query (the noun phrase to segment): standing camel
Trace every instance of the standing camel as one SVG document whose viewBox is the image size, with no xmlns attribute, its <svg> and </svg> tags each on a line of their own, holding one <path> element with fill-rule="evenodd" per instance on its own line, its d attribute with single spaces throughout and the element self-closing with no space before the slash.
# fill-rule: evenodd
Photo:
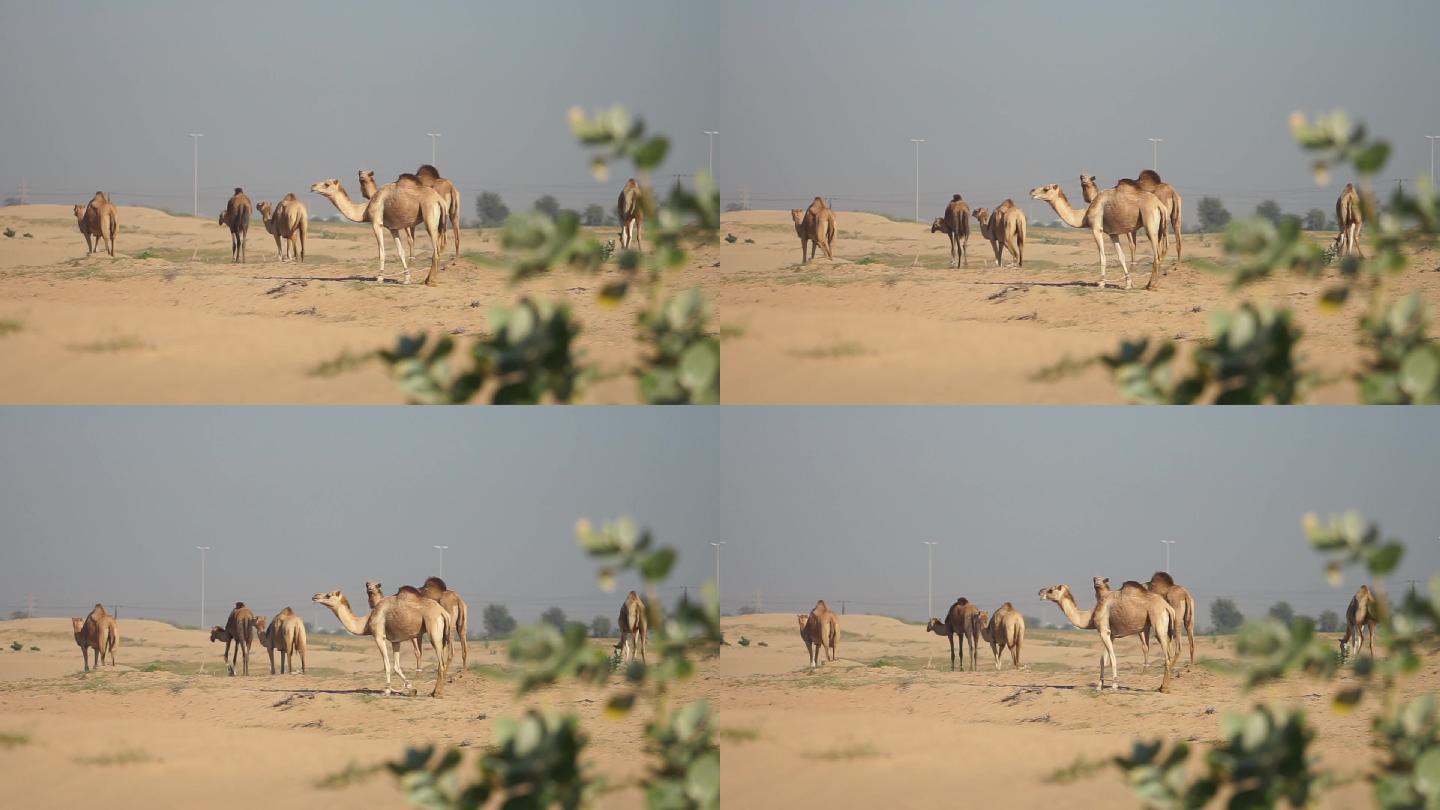
<svg viewBox="0 0 1440 810">
<path fill-rule="evenodd" d="M 365 585 L 367 594 L 368 607 L 373 611 L 385 597 L 381 583 L 377 581 L 366 581 Z M 422 651 L 421 638 L 418 636 L 410 640 L 416 662 L 415 669 L 417 675 L 422 669 L 421 663 Z M 392 641 L 391 646 L 393 652 L 398 658 L 400 641 Z"/>
<path fill-rule="evenodd" d="M 87 205 L 85 213 L 85 227 L 98 240 L 104 241 L 108 255 L 114 257 L 114 243 L 118 225 L 117 210 L 103 191 L 97 191 Z M 98 251 L 99 245 L 97 240 L 96 248 Z"/>
<path fill-rule="evenodd" d="M 648 622 L 645 604 L 633 589 L 628 594 L 620 611 L 618 620 L 620 639 L 615 648 L 620 651 L 622 663 L 633 661 L 638 650 L 641 661 L 645 661 L 645 650 L 648 633 Z"/>
<path fill-rule="evenodd" d="M 974 215 L 980 224 L 982 236 L 989 241 L 996 258 L 996 267 L 1003 266 L 1003 250 L 1008 249 L 1012 256 L 1016 258 L 1018 266 L 1023 267 L 1023 252 L 1026 229 L 1024 213 L 1015 206 L 1012 199 L 1007 198 L 992 211 L 983 207 L 976 210 Z"/>
<path fill-rule="evenodd" d="M 636 251 L 641 250 L 641 233 L 644 216 L 642 190 L 634 178 L 630 178 L 620 192 L 617 202 L 617 218 L 620 223 L 619 241 L 621 249 L 629 249 L 633 239 Z"/>
<path fill-rule="evenodd" d="M 952 267 L 968 266 L 967 246 L 970 233 L 969 224 L 970 208 L 963 200 L 961 194 L 954 194 L 941 217 L 935 219 L 932 223 L 931 233 L 944 232 L 949 237 Z"/>
<path fill-rule="evenodd" d="M 283 263 L 288 257 L 303 263 L 305 252 L 305 244 L 308 231 L 308 208 L 292 193 L 287 195 L 275 206 L 263 201 L 256 208 L 260 212 L 265 230 L 273 236 L 277 249 L 277 259 Z M 282 237 L 285 241 L 282 249 Z"/>
<path fill-rule="evenodd" d="M 1178 622 L 1175 637 L 1177 643 L 1174 657 L 1178 662 L 1180 633 L 1182 632 L 1188 637 L 1189 651 L 1189 664 L 1194 665 L 1194 630 L 1196 618 L 1196 604 L 1192 595 L 1183 587 L 1175 583 L 1171 575 L 1163 571 L 1158 571 L 1153 574 L 1148 586 L 1150 590 L 1162 596 L 1175 611 Z"/>
<path fill-rule="evenodd" d="M 362 196 L 367 200 L 372 199 L 379 189 L 375 181 L 373 170 L 358 170 L 357 174 Z M 402 230 L 406 238 L 406 253 L 411 261 L 415 261 L 414 238 L 414 226 Z M 402 172 L 398 177 L 396 182 L 411 183 L 420 183 L 418 176 Z M 444 233 L 443 219 L 440 230 L 442 238 Z"/>
<path fill-rule="evenodd" d="M 445 227 L 447 223 L 453 231 L 454 239 L 454 256 L 458 258 L 460 251 L 460 221 L 461 199 L 457 188 L 448 180 L 441 177 L 436 168 L 430 164 L 423 164 L 417 170 L 415 174 L 421 184 L 434 190 L 445 205 L 445 214 L 441 224 L 440 235 L 440 246 L 442 250 L 446 245 Z"/>
<path fill-rule="evenodd" d="M 243 655 L 242 674 L 248 676 L 248 660 L 252 643 L 251 630 L 254 624 L 254 613 L 242 602 L 237 602 L 227 618 L 224 629 L 235 646 L 233 659 L 227 659 L 228 674 L 232 676 L 236 674 L 236 664 L 240 662 Z M 226 643 L 227 656 L 230 655 L 230 642 Z"/>
<path fill-rule="evenodd" d="M 394 239 L 404 271 L 404 283 L 410 283 L 410 271 L 400 239 L 400 231 L 423 222 L 431 240 L 432 250 L 431 266 L 424 283 L 433 286 L 439 271 L 439 254 L 437 246 L 437 231 L 444 206 L 435 191 L 416 182 L 403 180 L 381 186 L 365 206 L 352 201 L 338 179 L 329 179 L 313 184 L 310 190 L 328 198 L 341 214 L 354 222 L 370 222 L 376 240 L 380 265 L 376 280 L 383 283 L 385 262 L 384 231 L 388 229 Z"/>
<path fill-rule="evenodd" d="M 1363 216 L 1360 196 L 1353 184 L 1347 184 L 1336 202 L 1336 221 L 1340 230 L 1335 242 L 1336 253 L 1341 256 L 1349 255 L 1352 251 L 1361 258 L 1364 258 L 1360 245 L 1361 232 L 1363 228 Z"/>
<path fill-rule="evenodd" d="M 225 211 L 219 216 L 219 223 L 228 227 L 232 238 L 232 261 L 245 262 L 245 244 L 252 215 L 252 202 L 240 187 L 236 187 L 232 196 L 228 201 Z"/>
<path fill-rule="evenodd" d="M 437 576 L 428 577 L 419 590 L 425 596 L 436 601 L 446 610 L 450 617 L 450 626 L 459 642 L 462 655 L 462 665 L 459 672 L 463 674 L 468 666 L 468 605 L 458 593 L 448 589 L 444 581 Z"/>
<path fill-rule="evenodd" d="M 106 610 L 101 603 L 97 603 L 92 610 L 84 619 L 72 618 L 72 630 L 77 645 L 81 648 L 85 671 L 90 671 L 91 665 L 90 650 L 94 650 L 94 668 L 98 669 L 104 663 L 105 655 L 109 654 L 111 666 L 115 665 L 114 653 L 118 643 L 118 623 Z"/>
<path fill-rule="evenodd" d="M 382 598 L 367 616 L 359 617 L 354 614 L 346 597 L 339 590 L 314 594 L 312 601 L 330 608 L 340 623 L 353 635 L 372 635 L 384 661 L 386 681 L 385 694 L 392 694 L 392 672 L 405 684 L 405 693 L 413 692 L 413 687 L 401 668 L 399 654 L 392 656 L 391 643 L 416 639 L 423 633 L 428 634 L 438 662 L 436 682 L 431 696 L 442 697 L 445 672 L 450 664 L 449 617 L 439 603 L 425 598 L 414 588 L 405 585 L 396 596 Z"/>
<path fill-rule="evenodd" d="M 982 631 L 982 638 L 990 643 L 995 662 L 996 671 L 1001 670 L 1001 656 L 1007 648 L 1011 651 L 1013 668 L 1020 668 L 1020 655 L 1025 629 L 1024 616 L 1007 601 L 990 616 L 988 624 L 984 623 L 984 612 L 979 613 L 981 618 L 978 624 Z"/>
<path fill-rule="evenodd" d="M 813 647 L 810 647 L 810 666 L 815 667 L 820 666 L 820 652 L 824 649 L 827 661 L 835 661 L 839 630 L 838 617 L 823 600 L 818 600 L 815 607 L 807 617 L 807 628 Z"/>
<path fill-rule="evenodd" d="M 1175 263 L 1179 264 L 1182 259 L 1181 233 L 1182 229 L 1182 209 L 1183 201 L 1180 194 L 1170 184 L 1163 182 L 1157 172 L 1149 168 L 1140 172 L 1134 182 L 1142 189 L 1155 195 L 1165 209 L 1168 228 L 1161 227 L 1162 243 L 1162 252 L 1168 252 L 1168 233 L 1173 232 L 1176 242 L 1176 256 Z"/>
<path fill-rule="evenodd" d="M 946 637 L 950 644 L 951 662 L 951 671 L 955 670 L 956 658 L 956 636 L 959 636 L 959 655 L 960 669 L 964 671 L 965 647 L 968 638 L 972 663 L 971 668 L 975 669 L 975 659 L 979 636 L 979 629 L 976 623 L 980 610 L 966 598 L 960 597 L 950 606 L 944 621 L 931 617 L 927 623 L 927 631 Z"/>
<path fill-rule="evenodd" d="M 1082 196 L 1087 205 L 1095 200 L 1099 193 L 1095 175 L 1080 174 L 1080 179 L 1082 191 Z M 1161 200 L 1162 208 L 1162 214 L 1159 227 L 1161 258 L 1166 254 L 1168 242 L 1167 231 L 1167 222 L 1170 215 L 1170 210 L 1165 200 Z M 1137 228 L 1124 235 L 1126 243 L 1129 248 L 1130 263 L 1135 264 L 1136 246 L 1136 232 L 1144 227 L 1137 224 Z M 1117 182 L 1117 187 L 1121 184 L 1139 185 L 1138 181 L 1123 179 Z"/>
<path fill-rule="evenodd" d="M 92 254 L 101 248 L 101 233 L 92 231 L 86 216 L 87 206 L 73 205 L 73 213 L 76 218 L 78 228 L 87 243 L 87 255 Z"/>
<path fill-rule="evenodd" d="M 279 674 L 294 673 L 294 659 L 297 652 L 301 658 L 301 675 L 305 672 L 306 635 L 303 622 L 288 606 L 278 612 L 267 628 L 265 617 L 255 617 L 253 623 L 259 639 L 267 651 L 272 675 L 276 674 L 275 658 L 276 652 L 280 654 Z"/>
<path fill-rule="evenodd" d="M 1375 598 L 1367 585 L 1361 585 L 1347 607 L 1346 616 L 1346 631 L 1340 642 L 1340 651 L 1342 660 L 1354 652 L 1359 651 L 1368 639 L 1370 653 L 1373 658 L 1373 637 L 1377 620 L 1375 614 Z"/>
<path fill-rule="evenodd" d="M 1152 247 L 1152 272 L 1145 289 L 1153 289 L 1159 273 L 1159 231 L 1162 218 L 1162 207 L 1157 197 L 1133 184 L 1122 183 L 1116 187 L 1098 192 L 1096 197 L 1083 211 L 1072 208 L 1062 189 L 1055 183 L 1031 189 L 1031 198 L 1048 202 L 1062 220 L 1072 227 L 1090 229 L 1095 241 L 1101 264 L 1101 276 L 1098 286 L 1103 289 L 1106 285 L 1106 257 L 1103 237 L 1108 235 L 1114 245 L 1126 279 L 1126 289 L 1132 289 L 1131 274 L 1120 245 L 1120 237 L 1143 226 Z"/>
<path fill-rule="evenodd" d="M 1068 586 L 1061 584 L 1039 590 L 1040 598 L 1055 602 L 1075 628 L 1097 630 L 1102 646 L 1099 686 L 1103 691 L 1105 664 L 1110 664 L 1112 689 L 1118 690 L 1118 668 L 1115 657 L 1113 639 L 1138 634 L 1154 626 L 1159 636 L 1164 658 L 1165 672 L 1159 691 L 1168 691 L 1171 674 L 1170 645 L 1175 612 L 1165 600 L 1136 583 L 1127 582 L 1120 591 L 1109 592 L 1090 612 L 1079 610 Z"/>
</svg>

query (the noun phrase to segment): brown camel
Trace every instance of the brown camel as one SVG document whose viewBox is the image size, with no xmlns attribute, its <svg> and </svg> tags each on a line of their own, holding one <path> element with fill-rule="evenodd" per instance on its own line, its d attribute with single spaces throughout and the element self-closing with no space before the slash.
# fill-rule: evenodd
<svg viewBox="0 0 1440 810">
<path fill-rule="evenodd" d="M 92 230 L 86 216 L 87 206 L 73 205 L 73 213 L 76 218 L 78 228 L 87 243 L 87 255 L 92 254 L 101 248 L 101 233 Z"/>
<path fill-rule="evenodd" d="M 252 202 L 240 187 L 236 187 L 232 196 L 227 203 L 226 210 L 219 216 L 219 224 L 229 227 L 232 238 L 232 261 L 245 262 L 245 244 L 252 215 Z"/>
<path fill-rule="evenodd" d="M 430 164 L 423 164 L 417 170 L 415 174 L 421 184 L 434 190 L 440 197 L 445 206 L 445 215 L 441 223 L 440 236 L 440 247 L 445 249 L 446 241 L 445 227 L 447 223 L 453 231 L 454 239 L 454 256 L 458 257 L 460 252 L 460 221 L 461 199 L 457 188 L 448 180 L 441 177 L 436 168 Z"/>
<path fill-rule="evenodd" d="M 1162 205 L 1162 215 L 1159 228 L 1160 242 L 1160 256 L 1162 260 L 1168 251 L 1168 232 L 1172 201 L 1161 198 L 1156 194 Z M 1095 176 L 1080 174 L 1083 200 L 1088 204 L 1094 201 L 1099 192 Z M 1142 228 L 1138 227 L 1124 235 L 1129 248 L 1130 261 L 1134 265 L 1136 250 L 1136 233 Z M 1121 179 L 1116 185 L 1128 184 L 1145 188 L 1139 180 Z M 1158 179 L 1158 175 L 1148 171 L 1148 174 Z M 1173 191 L 1166 183 L 1163 188 Z M 1177 254 L 1177 264 L 1179 259 Z"/>
<path fill-rule="evenodd" d="M 379 186 L 375 183 L 373 170 L 358 170 L 358 175 L 361 194 L 367 200 L 371 199 L 377 192 Z M 414 236 L 414 225 L 401 231 L 405 234 L 406 252 L 411 262 L 415 261 Z M 411 184 L 420 184 L 418 176 L 406 173 L 402 173 L 397 179 L 396 183 Z M 443 240 L 444 231 L 443 220 L 440 229 L 440 234 Z"/>
<path fill-rule="evenodd" d="M 1340 641 L 1340 650 L 1342 659 L 1361 649 L 1368 638 L 1370 654 L 1373 658 L 1373 637 L 1377 620 L 1375 598 L 1368 586 L 1361 585 L 1347 607 L 1346 616 L 1346 630 L 1344 636 Z"/>
<path fill-rule="evenodd" d="M 620 639 L 616 647 L 620 652 L 622 663 L 633 661 L 638 650 L 641 661 L 645 661 L 645 651 L 648 632 L 648 622 L 645 604 L 633 589 L 628 594 L 621 608 L 618 620 Z"/>
<path fill-rule="evenodd" d="M 944 621 L 932 617 L 927 623 L 927 631 L 946 637 L 950 644 L 951 660 L 951 670 L 955 670 L 956 656 L 956 636 L 959 636 L 959 655 L 960 669 L 964 670 L 965 645 L 968 639 L 972 663 L 971 668 L 975 669 L 975 659 L 979 636 L 979 629 L 976 623 L 980 610 L 966 598 L 960 597 L 950 607 Z"/>
<path fill-rule="evenodd" d="M 84 619 L 72 618 L 72 630 L 77 645 L 81 648 L 85 671 L 90 671 L 91 665 L 90 650 L 94 650 L 94 668 L 98 669 L 104 662 L 105 656 L 108 651 L 111 666 L 115 665 L 114 651 L 118 646 L 118 622 L 106 610 L 101 603 L 97 603 L 92 610 Z"/>
<path fill-rule="evenodd" d="M 352 201 L 338 180 L 330 179 L 312 184 L 311 191 L 320 194 L 330 200 L 341 214 L 354 222 L 370 222 L 377 243 L 380 265 L 377 281 L 383 282 L 385 260 L 384 231 L 389 230 L 395 241 L 405 275 L 405 284 L 410 282 L 410 272 L 399 232 L 423 222 L 430 237 L 432 248 L 431 266 L 425 280 L 427 286 L 435 283 L 439 268 L 439 252 L 437 246 L 437 232 L 444 205 L 436 192 L 416 182 L 396 182 L 380 187 L 365 206 Z"/>
<path fill-rule="evenodd" d="M 983 639 L 990 643 L 997 671 L 1001 670 L 1001 656 L 1007 648 L 1011 651 L 1013 668 L 1020 668 L 1020 654 L 1025 628 L 1024 619 L 1021 613 L 1014 608 L 1012 603 L 1007 601 L 990 616 L 987 625 L 982 611 L 979 625 Z"/>
<path fill-rule="evenodd" d="M 1165 672 L 1159 691 L 1168 691 L 1171 674 L 1170 642 L 1172 637 L 1175 612 L 1165 600 L 1137 583 L 1128 582 L 1118 591 L 1108 592 L 1090 612 L 1079 610 L 1068 586 L 1061 584 L 1039 590 L 1039 596 L 1043 599 L 1056 602 L 1068 620 L 1077 628 L 1097 630 L 1102 646 L 1099 688 L 1103 690 L 1105 665 L 1108 659 L 1111 669 L 1112 689 L 1118 690 L 1118 668 L 1115 657 L 1113 639 L 1144 632 L 1153 627 L 1157 630 L 1164 656 Z"/>
<path fill-rule="evenodd" d="M 235 646 L 233 659 L 227 659 L 228 674 L 232 676 L 236 674 L 236 664 L 240 662 L 243 655 L 243 675 L 248 676 L 248 662 L 251 646 L 253 642 L 250 631 L 253 626 L 254 614 L 243 602 L 237 602 L 230 613 L 224 627 L 225 631 Z M 230 653 L 230 644 L 226 643 L 227 657 Z"/>
<path fill-rule="evenodd" d="M 1055 183 L 1031 189 L 1031 198 L 1048 202 L 1062 220 L 1072 227 L 1090 229 L 1100 255 L 1101 275 L 1098 287 L 1106 286 L 1106 258 L 1103 238 L 1108 235 L 1113 242 L 1126 279 L 1126 290 L 1132 287 L 1131 274 L 1120 245 L 1120 237 L 1143 226 L 1152 246 L 1152 272 L 1145 289 L 1153 289 L 1159 273 L 1159 231 L 1163 216 L 1162 205 L 1157 197 L 1133 184 L 1122 183 L 1113 188 L 1100 191 L 1084 211 L 1072 208 L 1062 189 Z"/>
<path fill-rule="evenodd" d="M 342 625 L 352 634 L 373 636 L 384 661 L 386 680 L 385 694 L 392 694 L 392 673 L 404 681 L 406 693 L 413 693 L 413 687 L 402 671 L 398 653 L 392 658 L 392 643 L 418 638 L 423 633 L 428 634 L 438 662 L 436 681 L 431 696 L 442 697 L 444 677 L 450 661 L 449 616 L 437 601 L 424 598 L 418 590 L 405 585 L 396 595 L 381 599 L 368 615 L 361 617 L 354 614 L 346 597 L 339 590 L 314 594 L 312 601 L 329 607 Z"/>
<path fill-rule="evenodd" d="M 385 597 L 381 583 L 377 581 L 367 581 L 365 585 L 367 594 L 368 605 L 372 612 Z M 422 653 L 421 638 L 418 636 L 410 640 L 416 662 L 415 669 L 417 675 L 422 669 L 421 663 Z M 399 642 L 397 641 L 391 644 L 392 651 L 398 656 Z"/>
<path fill-rule="evenodd" d="M 255 617 L 254 624 L 258 637 L 269 654 L 271 674 L 276 674 L 275 653 L 280 653 L 280 663 L 279 674 L 294 673 L 294 657 L 298 652 L 301 663 L 301 674 L 305 673 L 306 636 L 303 622 L 288 606 L 278 612 L 267 628 L 265 617 Z"/>
<path fill-rule="evenodd" d="M 941 217 L 935 219 L 932 223 L 931 233 L 944 232 L 949 236 L 952 267 L 968 266 L 968 256 L 967 249 L 970 232 L 969 225 L 970 208 L 963 200 L 960 194 L 954 194 Z"/>
<path fill-rule="evenodd" d="M 1023 252 L 1026 230 L 1024 213 L 1014 205 L 1013 200 L 1008 198 L 993 210 L 982 208 L 976 210 L 974 214 L 981 227 L 982 236 L 989 241 L 996 258 L 996 266 L 1003 266 L 1003 250 L 1008 249 L 1012 256 L 1016 258 L 1018 266 L 1023 267 Z"/>
<path fill-rule="evenodd" d="M 1177 644 L 1174 658 L 1178 659 L 1179 649 L 1178 644 L 1180 631 L 1188 637 L 1189 649 L 1189 664 L 1194 665 L 1194 632 L 1196 612 L 1196 604 L 1192 595 L 1183 587 L 1176 584 L 1168 572 L 1158 571 L 1153 574 L 1148 586 L 1150 590 L 1162 596 L 1175 610 L 1178 622 L 1175 639 Z"/>
<path fill-rule="evenodd" d="M 807 629 L 814 646 L 810 650 L 810 663 L 812 667 L 820 666 L 820 654 L 823 649 L 826 653 L 826 661 L 835 661 L 839 630 L 838 617 L 823 600 L 818 600 L 815 607 L 807 617 Z"/>
<path fill-rule="evenodd" d="M 1148 660 L 1150 645 L 1150 637 L 1155 631 L 1153 626 L 1147 628 L 1145 632 L 1139 633 L 1136 637 L 1142 651 L 1142 672 L 1148 670 Z M 1093 582 L 1097 604 L 1105 599 L 1112 592 L 1108 577 L 1094 577 Z M 1172 667 L 1176 664 L 1179 652 L 1179 615 L 1177 611 L 1176 622 L 1172 623 L 1172 636 L 1171 661 Z M 1129 586 L 1150 589 L 1148 584 L 1127 580 L 1122 587 Z"/>
<path fill-rule="evenodd" d="M 468 605 L 458 593 L 448 589 L 444 581 L 435 575 L 427 578 L 419 589 L 423 595 L 440 603 L 450 616 L 450 625 L 455 634 L 455 638 L 459 641 L 462 658 L 461 674 L 468 668 Z"/>
<path fill-rule="evenodd" d="M 1360 241 L 1363 224 L 1362 206 L 1360 196 L 1353 184 L 1347 184 L 1336 202 L 1336 221 L 1340 230 L 1335 242 L 1336 253 L 1341 256 L 1349 255 L 1352 251 L 1361 258 L 1364 258 L 1360 245 Z"/>
<path fill-rule="evenodd" d="M 633 241 L 636 251 L 641 250 L 641 233 L 644 216 L 642 200 L 642 189 L 634 178 L 630 178 L 620 192 L 617 202 L 617 217 L 620 223 L 619 241 L 621 249 L 628 249 Z"/>
<path fill-rule="evenodd" d="M 816 644 L 815 640 L 811 636 L 809 625 L 809 614 L 806 613 L 796 614 L 800 633 L 802 640 L 805 644 L 807 652 L 807 661 L 813 663 L 815 657 L 814 648 Z"/>
<path fill-rule="evenodd" d="M 817 248 L 824 251 L 828 259 L 833 259 L 832 249 L 834 237 L 836 233 L 836 219 L 833 211 L 823 199 L 817 196 L 807 209 L 791 209 L 792 219 L 802 246 L 802 265 L 813 259 Z"/>
<path fill-rule="evenodd" d="M 305 251 L 305 244 L 308 232 L 308 208 L 292 193 L 287 195 L 275 206 L 263 201 L 257 205 L 266 231 L 273 236 L 277 249 L 277 259 L 283 263 L 288 257 L 303 263 Z M 282 248 L 282 237 L 285 241 Z"/>
<path fill-rule="evenodd" d="M 1162 252 L 1168 252 L 1168 234 L 1173 232 L 1176 240 L 1176 265 L 1182 260 L 1181 234 L 1182 230 L 1182 211 L 1183 201 L 1180 195 L 1170 184 L 1163 182 L 1157 172 L 1147 169 L 1141 171 L 1135 181 L 1140 188 L 1155 195 L 1166 211 L 1169 228 L 1161 227 L 1162 243 Z"/>
<path fill-rule="evenodd" d="M 114 257 L 114 243 L 118 225 L 117 209 L 110 201 L 107 195 L 101 191 L 97 191 L 87 206 L 84 216 L 85 228 L 98 240 L 104 240 L 108 256 Z M 99 247 L 98 241 L 96 247 L 97 251 Z"/>
<path fill-rule="evenodd" d="M 224 657 L 228 664 L 231 646 L 234 640 L 224 627 L 218 625 L 212 627 L 210 638 L 211 642 L 221 641 L 225 643 L 224 653 Z"/>
</svg>

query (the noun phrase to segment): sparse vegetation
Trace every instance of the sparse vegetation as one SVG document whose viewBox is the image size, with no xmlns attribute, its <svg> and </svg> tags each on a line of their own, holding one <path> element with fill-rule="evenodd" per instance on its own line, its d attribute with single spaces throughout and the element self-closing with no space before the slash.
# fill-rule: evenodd
<svg viewBox="0 0 1440 810">
<path fill-rule="evenodd" d="M 73 760 L 77 763 L 83 765 L 104 766 L 120 766 L 149 763 L 157 759 L 147 752 L 139 749 L 123 749 L 118 751 L 103 754 L 91 757 L 78 757 Z"/>
<path fill-rule="evenodd" d="M 22 650 L 24 646 L 21 642 L 17 641 L 12 641 L 10 646 L 12 650 L 18 652 Z"/>
<path fill-rule="evenodd" d="M 880 756 L 881 752 L 873 746 L 862 743 L 852 743 L 845 745 L 812 753 L 805 753 L 808 758 L 826 761 L 845 761 Z"/>
<path fill-rule="evenodd" d="M 118 336 L 110 338 L 101 339 L 79 344 L 69 344 L 65 347 L 72 351 L 87 353 L 108 353 L 151 348 L 138 338 L 133 336 Z"/>
<path fill-rule="evenodd" d="M 10 732 L 0 732 L 0 749 L 9 749 L 22 746 L 27 745 L 31 742 L 31 737 L 28 733 Z"/>
</svg>

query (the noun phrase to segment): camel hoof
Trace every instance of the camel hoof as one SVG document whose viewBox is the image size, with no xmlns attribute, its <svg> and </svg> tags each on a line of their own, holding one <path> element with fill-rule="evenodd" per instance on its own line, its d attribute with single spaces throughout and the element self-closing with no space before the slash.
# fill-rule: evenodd
<svg viewBox="0 0 1440 810">
<path fill-rule="evenodd" d="M 385 282 L 385 279 L 382 274 L 382 276 L 377 276 L 376 279 L 377 283 L 382 284 Z"/>
</svg>

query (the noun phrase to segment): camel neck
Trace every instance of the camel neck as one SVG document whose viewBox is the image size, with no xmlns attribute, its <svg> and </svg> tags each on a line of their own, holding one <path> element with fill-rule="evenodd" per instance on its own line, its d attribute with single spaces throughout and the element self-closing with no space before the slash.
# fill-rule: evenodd
<svg viewBox="0 0 1440 810">
<path fill-rule="evenodd" d="M 1052 207 L 1060 218 L 1072 227 L 1084 227 L 1084 214 L 1074 209 L 1061 190 L 1057 199 L 1049 201 Z"/>
<path fill-rule="evenodd" d="M 1062 611 L 1074 627 L 1081 629 L 1090 629 L 1093 613 L 1093 609 L 1089 611 L 1081 611 L 1076 604 L 1073 597 L 1068 597 L 1058 604 Z"/>
<path fill-rule="evenodd" d="M 357 617 L 346 603 L 331 607 L 331 611 L 335 614 L 337 619 L 347 631 L 355 635 L 366 635 L 366 620 Z"/>
<path fill-rule="evenodd" d="M 329 198 L 341 214 L 352 221 L 359 222 L 365 221 L 365 207 L 357 204 L 349 198 L 342 186 L 334 195 Z"/>
</svg>

